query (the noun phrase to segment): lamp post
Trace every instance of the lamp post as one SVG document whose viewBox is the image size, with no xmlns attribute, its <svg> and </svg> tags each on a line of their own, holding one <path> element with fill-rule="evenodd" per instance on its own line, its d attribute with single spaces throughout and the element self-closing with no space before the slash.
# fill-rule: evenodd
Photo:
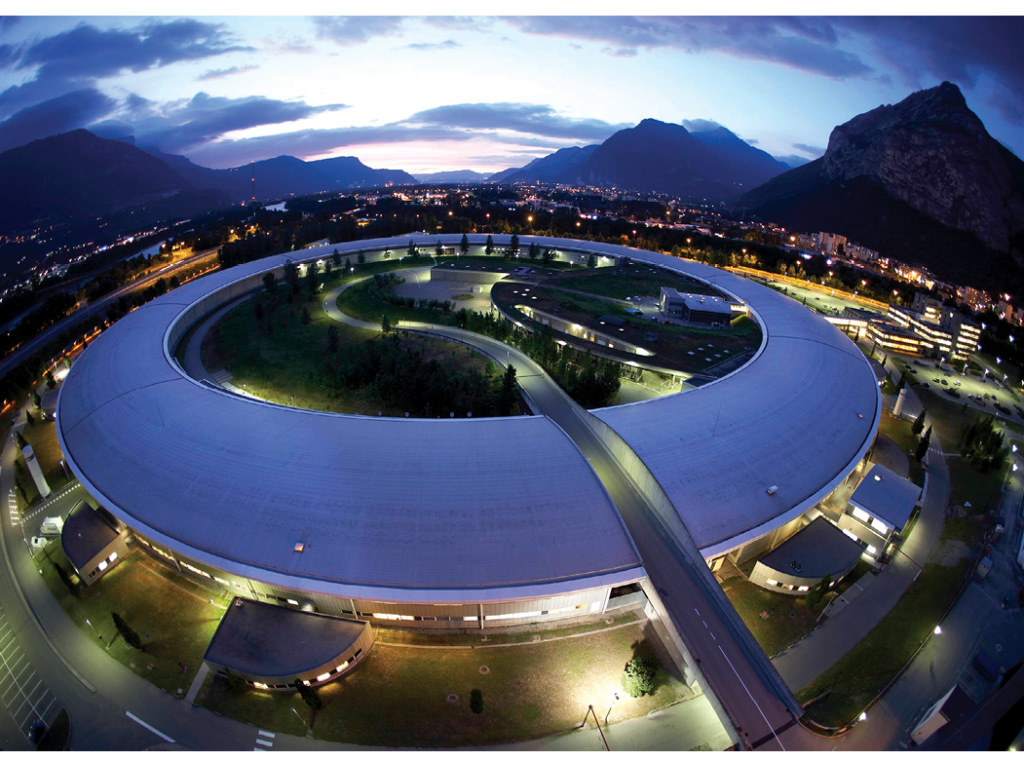
<svg viewBox="0 0 1024 761">
<path fill-rule="evenodd" d="M 300 720 L 303 723 L 304 727 L 308 729 L 308 724 L 301 716 L 296 710 L 294 707 L 290 707 L 292 708 L 290 709 Z"/>
<path fill-rule="evenodd" d="M 65 473 L 66 478 L 70 483 L 71 479 L 69 475 L 63 459 L 61 461 L 61 465 Z"/>
<path fill-rule="evenodd" d="M 104 641 L 102 635 L 97 633 L 95 629 L 92 625 L 88 618 L 84 621 L 97 636 L 100 641 Z"/>
</svg>

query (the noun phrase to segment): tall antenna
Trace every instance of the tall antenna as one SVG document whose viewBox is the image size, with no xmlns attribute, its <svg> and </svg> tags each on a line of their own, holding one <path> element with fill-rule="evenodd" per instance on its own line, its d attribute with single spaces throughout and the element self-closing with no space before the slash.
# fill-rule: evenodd
<svg viewBox="0 0 1024 761">
<path fill-rule="evenodd" d="M 252 195 L 251 200 L 254 203 L 256 199 L 255 192 L 255 174 L 254 161 L 251 161 L 251 169 L 252 173 L 251 186 Z"/>
</svg>

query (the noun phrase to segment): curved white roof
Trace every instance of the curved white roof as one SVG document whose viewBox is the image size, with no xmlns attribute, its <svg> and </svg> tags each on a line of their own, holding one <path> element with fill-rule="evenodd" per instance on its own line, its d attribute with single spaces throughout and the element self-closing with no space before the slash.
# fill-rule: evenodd
<svg viewBox="0 0 1024 761">
<path fill-rule="evenodd" d="M 337 585 L 382 599 L 482 599 L 476 590 L 521 588 L 516 596 L 539 596 L 640 578 L 639 558 L 608 496 L 577 448 L 555 424 L 543 417 L 476 420 L 403 420 L 334 415 L 265 404 L 200 385 L 182 373 L 167 350 L 199 316 L 257 285 L 264 271 L 281 268 L 286 260 L 404 247 L 406 238 L 356 241 L 254 261 L 186 284 L 117 322 L 82 355 L 63 384 L 58 411 L 58 434 L 70 465 L 91 493 L 129 524 L 193 557 L 245 574 L 339 594 Z M 650 470 L 705 556 L 749 541 L 809 508 L 844 478 L 871 444 L 881 412 L 875 376 L 856 346 L 824 319 L 779 293 L 717 269 L 660 254 L 583 241 L 522 236 L 559 250 L 633 257 L 712 282 L 749 304 L 765 335 L 759 355 L 731 375 L 685 393 L 595 412 L 632 447 Z M 457 245 L 462 235 L 416 236 L 417 241 Z M 495 235 L 496 245 L 507 245 L 509 236 Z M 292 551 L 298 541 L 307 544 L 303 554 Z M 483 244 L 485 235 L 472 235 L 471 244 Z"/>
<path fill-rule="evenodd" d="M 58 406 L 58 434 L 70 464 L 89 491 L 134 528 L 192 557 L 248 575 L 304 588 L 385 599 L 448 601 L 555 594 L 643 577 L 640 559 L 610 498 L 577 446 L 554 423 L 544 417 L 420 420 L 335 415 L 268 404 L 212 389 L 185 376 L 165 349 L 165 335 L 178 336 L 192 320 L 191 305 L 208 312 L 208 296 L 245 278 L 258 284 L 263 271 L 284 265 L 285 256 L 260 260 L 196 280 L 152 302 L 115 323 L 84 352 L 64 382 Z M 338 249 L 373 248 L 365 241 Z M 229 291 L 248 290 L 245 282 Z"/>
</svg>

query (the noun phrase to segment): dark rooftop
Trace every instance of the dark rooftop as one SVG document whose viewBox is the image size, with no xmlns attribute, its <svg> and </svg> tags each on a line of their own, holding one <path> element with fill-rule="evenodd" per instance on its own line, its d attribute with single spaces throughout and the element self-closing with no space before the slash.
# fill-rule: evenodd
<svg viewBox="0 0 1024 761">
<path fill-rule="evenodd" d="M 84 499 L 74 507 L 65 522 L 61 536 L 61 544 L 65 553 L 76 569 L 81 568 L 105 549 L 118 535 L 118 531 L 114 528 L 95 510 Z"/>
<path fill-rule="evenodd" d="M 271 678 L 300 674 L 328 663 L 349 648 L 366 629 L 366 623 L 340 619 L 283 606 L 239 598 L 235 598 L 222 619 L 204 656 L 205 660 L 242 673 Z"/>
<path fill-rule="evenodd" d="M 825 518 L 819 517 L 813 521 L 759 561 L 763 565 L 784 574 L 810 579 L 818 579 L 830 574 L 836 576 L 846 570 L 863 552 L 863 548 Z M 799 571 L 790 564 L 795 561 Z"/>
<path fill-rule="evenodd" d="M 626 324 L 626 320 L 621 318 L 616 317 L 607 315 L 600 315 L 600 322 L 604 324 L 604 323 L 618 327 L 622 326 Z"/>
</svg>

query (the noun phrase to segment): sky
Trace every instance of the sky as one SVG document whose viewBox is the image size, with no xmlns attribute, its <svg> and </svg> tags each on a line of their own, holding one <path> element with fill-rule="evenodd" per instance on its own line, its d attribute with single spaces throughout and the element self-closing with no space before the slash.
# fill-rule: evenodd
<svg viewBox="0 0 1024 761">
<path fill-rule="evenodd" d="M 812 159 L 824 153 L 832 128 L 857 115 L 948 79 L 958 85 L 991 134 L 1020 156 L 1024 155 L 1024 57 L 1017 46 L 1024 37 L 1024 18 L 778 17 L 391 16 L 322 17 L 0 17 L 0 151 L 82 126 L 104 137 L 134 136 L 135 143 L 186 156 L 199 165 L 222 169 L 284 154 L 309 159 L 355 155 L 369 166 L 421 173 L 465 169 L 488 173 L 515 166 L 563 147 L 597 143 L 647 117 L 680 124 L 694 130 L 722 125 L 775 157 Z"/>
</svg>

